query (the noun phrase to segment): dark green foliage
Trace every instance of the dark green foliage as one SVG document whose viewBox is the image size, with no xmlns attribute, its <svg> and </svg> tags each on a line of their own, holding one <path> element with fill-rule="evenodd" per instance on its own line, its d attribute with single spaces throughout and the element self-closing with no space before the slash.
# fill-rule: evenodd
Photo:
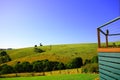
<svg viewBox="0 0 120 80">
<path fill-rule="evenodd" d="M 70 62 L 66 64 L 65 63 L 66 69 L 72 69 L 72 65 Z"/>
<path fill-rule="evenodd" d="M 93 56 L 91 60 L 90 59 L 86 59 L 83 67 L 82 66 L 82 71 L 85 73 L 89 73 L 87 72 L 92 73 L 94 73 L 92 72 L 98 73 L 98 56 Z"/>
<path fill-rule="evenodd" d="M 33 71 L 38 72 L 42 72 L 44 67 L 42 61 L 35 61 L 32 63 L 33 67 Z"/>
<path fill-rule="evenodd" d="M 41 46 L 43 46 L 41 42 L 40 45 Z"/>
<path fill-rule="evenodd" d="M 74 58 L 71 62 L 67 64 L 67 68 L 81 68 L 79 67 L 83 66 L 83 62 L 81 57 L 76 57 L 78 58 Z"/>
<path fill-rule="evenodd" d="M 6 51 L 2 51 L 1 53 L 0 51 L 0 64 L 3 63 L 10 61 L 11 61 L 11 59 L 7 53 Z"/>
<path fill-rule="evenodd" d="M 22 66 L 20 62 L 19 62 L 15 64 L 14 68 L 15 72 L 19 73 L 22 72 L 23 72 L 23 70 Z"/>
<path fill-rule="evenodd" d="M 50 61 L 49 62 L 47 59 L 42 61 L 43 62 L 44 70 L 45 71 L 51 71 L 52 69 L 52 67 Z"/>
<path fill-rule="evenodd" d="M 51 70 L 58 70 L 58 67 L 57 67 L 59 63 L 60 62 L 55 61 L 51 61 L 50 64 L 51 66 Z"/>
<path fill-rule="evenodd" d="M 84 65 L 94 63 L 98 63 L 98 56 L 93 56 L 92 59 L 86 59 L 84 63 Z"/>
<path fill-rule="evenodd" d="M 15 67 L 13 67 L 6 65 L 0 66 L 0 74 L 13 73 L 14 72 L 18 73 L 25 72 L 43 72 L 48 71 L 59 70 L 66 69 L 66 65 L 65 67 L 64 63 L 59 62 L 55 61 L 50 61 L 46 59 L 47 60 L 43 60 L 39 61 L 41 60 L 35 61 L 31 64 L 28 62 L 21 62 L 23 63 L 18 62 L 13 66 Z M 73 59 L 69 64 L 69 67 L 67 68 L 77 68 L 82 66 L 82 59 L 78 57 L 78 58 Z"/>
<path fill-rule="evenodd" d="M 57 66 L 58 69 L 60 70 L 65 69 L 65 65 L 64 64 L 60 62 Z"/>
<path fill-rule="evenodd" d="M 14 71 L 13 67 L 10 66 L 6 64 L 5 64 L 1 66 L 1 70 L 0 73 L 2 74 L 13 73 Z"/>
<path fill-rule="evenodd" d="M 86 59 L 84 63 L 84 65 L 92 63 L 91 62 L 91 60 L 90 59 Z"/>
<path fill-rule="evenodd" d="M 82 72 L 87 73 L 98 73 L 99 72 L 98 63 L 91 63 L 93 64 L 88 64 L 82 67 Z"/>
<path fill-rule="evenodd" d="M 98 63 L 98 56 L 94 56 L 91 60 L 91 63 Z"/>
<path fill-rule="evenodd" d="M 41 53 L 45 51 L 39 48 L 35 47 L 34 50 L 36 53 Z"/>
<path fill-rule="evenodd" d="M 36 48 L 37 46 L 38 45 L 33 46 Z"/>
<path fill-rule="evenodd" d="M 6 56 L 7 55 L 6 51 L 2 51 L 0 54 L 0 56 Z"/>
<path fill-rule="evenodd" d="M 28 62 L 24 62 L 22 63 L 21 63 L 23 71 L 24 72 L 32 72 L 32 65 Z"/>
</svg>

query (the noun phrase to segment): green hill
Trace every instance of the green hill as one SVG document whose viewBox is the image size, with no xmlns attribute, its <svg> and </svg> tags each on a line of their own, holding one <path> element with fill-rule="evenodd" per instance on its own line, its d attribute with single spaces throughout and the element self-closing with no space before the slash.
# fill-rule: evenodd
<svg viewBox="0 0 120 80">
<path fill-rule="evenodd" d="M 7 52 L 11 58 L 13 60 L 7 63 L 7 64 L 12 65 L 17 62 L 20 61 L 20 62 L 27 61 L 32 62 L 36 60 L 40 60 L 47 59 L 53 61 L 59 61 L 65 63 L 66 63 L 72 59 L 76 57 L 80 57 L 84 60 L 82 61 L 85 61 L 85 59 L 89 59 L 96 55 L 97 55 L 97 43 L 84 43 L 80 44 L 69 44 L 57 45 L 53 45 L 49 46 L 51 45 L 45 46 L 38 46 L 38 48 L 39 48 L 45 51 L 45 52 L 40 53 L 36 53 L 34 50 L 34 47 L 24 48 L 19 49 L 7 50 Z"/>
</svg>

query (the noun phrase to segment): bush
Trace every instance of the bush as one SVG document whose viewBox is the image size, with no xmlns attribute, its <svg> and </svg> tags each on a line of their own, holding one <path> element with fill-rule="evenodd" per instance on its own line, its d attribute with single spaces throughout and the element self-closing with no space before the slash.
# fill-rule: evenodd
<svg viewBox="0 0 120 80">
<path fill-rule="evenodd" d="M 7 53 L 6 51 L 2 51 L 0 54 L 0 64 L 3 63 L 10 61 L 11 61 L 11 59 Z"/>
<path fill-rule="evenodd" d="M 94 56 L 91 60 L 91 63 L 98 63 L 98 56 Z"/>
<path fill-rule="evenodd" d="M 39 48 L 35 47 L 34 50 L 36 53 L 41 53 L 45 51 Z"/>
<path fill-rule="evenodd" d="M 14 67 L 15 72 L 19 73 L 22 72 L 23 72 L 23 70 L 22 66 L 20 62 L 17 62 Z"/>
<path fill-rule="evenodd" d="M 51 66 L 51 62 L 50 61 L 46 59 L 47 60 L 43 60 L 42 62 L 44 67 L 44 71 L 51 71 L 53 67 Z"/>
<path fill-rule="evenodd" d="M 55 61 L 50 61 L 50 64 L 51 70 L 58 70 L 60 68 L 58 66 L 59 62 Z"/>
<path fill-rule="evenodd" d="M 74 58 L 73 60 L 70 60 L 72 61 L 67 64 L 67 68 L 71 69 L 72 68 L 81 68 L 79 67 L 83 66 L 82 58 L 80 57 L 76 57 L 78 58 Z"/>
<path fill-rule="evenodd" d="M 65 65 L 64 64 L 60 62 L 57 66 L 58 70 L 60 70 L 65 69 Z"/>
<path fill-rule="evenodd" d="M 35 61 L 32 63 L 33 67 L 33 71 L 38 72 L 42 72 L 44 67 L 42 61 Z"/>
<path fill-rule="evenodd" d="M 98 73 L 99 69 L 98 67 L 98 63 L 91 63 L 93 64 L 88 64 L 82 67 L 82 72 L 87 73 Z"/>
<path fill-rule="evenodd" d="M 86 59 L 84 63 L 84 65 L 92 63 L 91 62 L 91 60 L 90 59 Z"/>
<path fill-rule="evenodd" d="M 2 74 L 13 73 L 14 71 L 13 67 L 10 66 L 6 64 L 5 64 L 1 66 L 1 72 L 0 73 Z"/>
<path fill-rule="evenodd" d="M 32 65 L 28 62 L 24 62 L 22 63 L 21 63 L 23 70 L 23 72 L 32 72 Z"/>
</svg>

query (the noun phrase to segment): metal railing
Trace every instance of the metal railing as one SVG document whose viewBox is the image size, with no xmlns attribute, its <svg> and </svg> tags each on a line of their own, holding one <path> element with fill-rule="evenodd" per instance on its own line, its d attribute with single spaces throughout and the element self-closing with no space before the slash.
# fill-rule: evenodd
<svg viewBox="0 0 120 80">
<path fill-rule="evenodd" d="M 108 25 L 113 23 L 119 20 L 120 20 L 120 16 L 104 24 L 97 28 L 97 32 L 98 40 L 98 48 L 99 48 L 103 47 L 100 45 L 102 44 L 101 41 L 101 32 L 105 37 L 105 44 L 106 46 L 104 47 L 109 47 L 108 42 L 108 37 L 111 36 L 120 36 L 120 30 L 119 33 L 110 34 L 109 31 L 109 29 L 106 29 L 106 31 L 103 31 L 102 28 L 107 26 Z M 115 45 L 115 43 L 112 44 Z M 120 26 L 120 25 L 119 24 L 119 26 Z"/>
</svg>

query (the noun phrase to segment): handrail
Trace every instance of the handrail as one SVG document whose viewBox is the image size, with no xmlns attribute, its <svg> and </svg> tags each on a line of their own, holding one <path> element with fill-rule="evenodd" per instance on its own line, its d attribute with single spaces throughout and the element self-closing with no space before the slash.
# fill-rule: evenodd
<svg viewBox="0 0 120 80">
<path fill-rule="evenodd" d="M 116 18 L 100 26 L 97 28 L 101 28 L 110 24 L 120 19 L 120 16 Z"/>
<path fill-rule="evenodd" d="M 118 20 L 120 20 L 120 16 L 108 22 L 97 28 L 97 32 L 98 40 L 98 48 L 101 48 L 101 44 L 100 33 L 104 34 L 106 39 L 106 47 L 108 47 L 108 36 L 115 36 L 120 35 L 120 33 L 114 34 L 109 34 L 109 30 L 106 30 L 106 32 L 102 31 L 102 29 L 101 28 L 106 26 Z"/>
</svg>

